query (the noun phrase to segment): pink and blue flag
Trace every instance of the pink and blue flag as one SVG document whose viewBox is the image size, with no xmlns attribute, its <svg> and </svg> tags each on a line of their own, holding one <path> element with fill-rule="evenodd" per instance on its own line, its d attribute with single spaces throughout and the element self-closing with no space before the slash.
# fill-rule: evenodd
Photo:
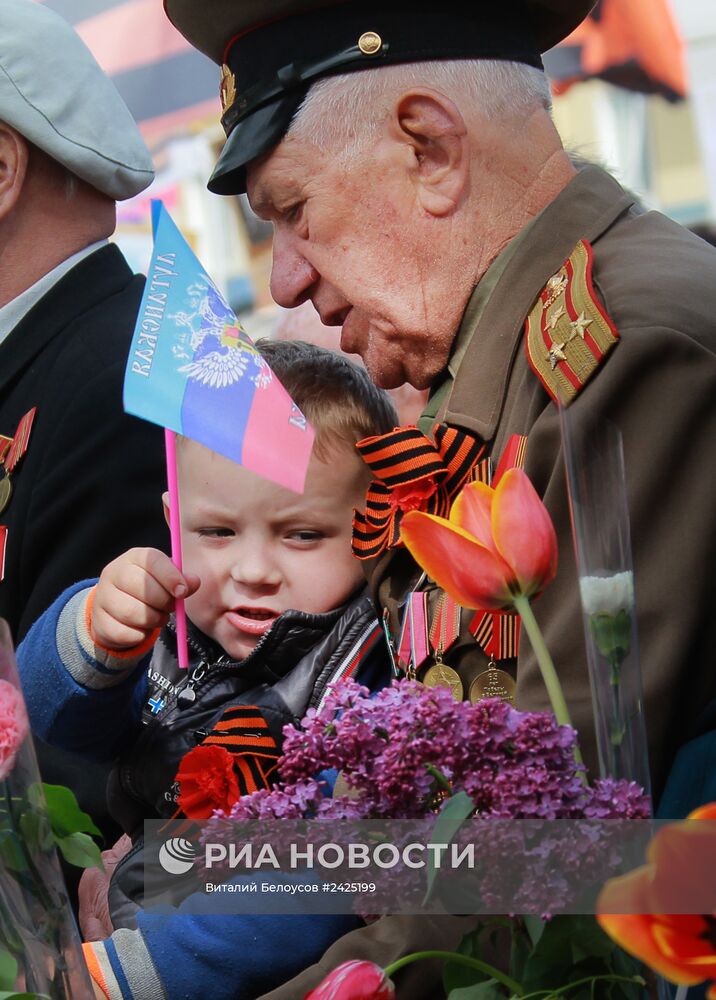
<svg viewBox="0 0 716 1000">
<path fill-rule="evenodd" d="M 312 428 L 237 321 L 233 313 L 160 202 L 152 202 L 154 248 L 125 374 L 124 403 L 126 411 L 193 439 L 266 478 L 296 492 L 302 492 L 314 437 Z"/>
</svg>

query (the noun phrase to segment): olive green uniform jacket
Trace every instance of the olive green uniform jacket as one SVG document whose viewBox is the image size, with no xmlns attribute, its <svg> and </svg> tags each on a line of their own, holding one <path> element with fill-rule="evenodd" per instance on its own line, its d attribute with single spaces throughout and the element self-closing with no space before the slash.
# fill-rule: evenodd
<svg viewBox="0 0 716 1000">
<path fill-rule="evenodd" d="M 594 774 L 597 756 L 557 408 L 526 360 L 524 322 L 550 277 L 558 271 L 580 240 L 590 241 L 594 254 L 594 290 L 619 333 L 619 340 L 570 405 L 570 413 L 612 422 L 623 434 L 645 709 L 654 792 L 658 796 L 677 748 L 689 738 L 707 704 L 716 698 L 716 633 L 711 596 L 716 555 L 716 517 L 714 461 L 716 431 L 716 253 L 709 245 L 656 212 L 645 212 L 604 170 L 587 166 L 531 224 L 526 238 L 519 238 L 486 301 L 482 303 L 443 414 L 444 421 L 483 438 L 496 460 L 512 434 L 528 435 L 525 469 L 554 519 L 559 545 L 559 567 L 556 579 L 533 605 L 557 669 L 588 765 Z M 322 963 L 324 970 L 366 952 L 379 964 L 393 960 L 402 925 L 420 947 L 452 947 L 462 928 L 456 921 L 444 923 L 445 936 L 439 935 L 435 918 L 426 918 L 422 939 L 416 926 L 423 918 L 388 918 L 335 944 Z M 406 552 L 394 549 L 370 565 L 369 579 L 381 603 L 394 610 L 415 575 Z M 517 708 L 549 709 L 549 703 L 529 643 L 523 639 L 517 664 Z M 397 981 L 399 997 L 436 999 L 441 993 L 420 962 L 422 977 Z M 271 1000 L 303 996 L 301 990 L 321 978 L 315 968 L 271 995 Z M 481 650 L 473 648 L 458 668 L 467 677 L 486 663 Z M 470 323 L 471 302 L 462 325 Z"/>
</svg>

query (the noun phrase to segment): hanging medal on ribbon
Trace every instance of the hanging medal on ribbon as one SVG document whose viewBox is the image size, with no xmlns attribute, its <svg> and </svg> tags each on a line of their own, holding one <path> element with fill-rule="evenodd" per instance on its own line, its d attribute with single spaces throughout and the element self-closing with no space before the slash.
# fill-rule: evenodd
<svg viewBox="0 0 716 1000">
<path fill-rule="evenodd" d="M 469 691 L 469 700 L 473 703 L 489 698 L 496 697 L 513 703 L 515 694 L 515 679 L 507 672 L 497 667 L 496 661 L 515 658 L 518 654 L 521 621 L 514 611 L 499 611 L 497 612 L 477 612 L 468 627 L 477 642 L 489 658 L 488 667 L 472 681 Z"/>
<path fill-rule="evenodd" d="M 422 683 L 428 687 L 449 687 L 456 702 L 462 700 L 464 691 L 460 676 L 454 669 L 444 662 L 443 656 L 451 647 L 458 637 L 460 628 L 460 607 L 445 592 L 441 592 L 434 617 L 428 633 L 429 642 L 434 654 L 434 661 L 423 676 Z"/>
<path fill-rule="evenodd" d="M 427 630 L 427 595 L 424 591 L 413 590 L 408 596 L 404 609 L 398 645 L 398 659 L 401 664 L 406 664 L 406 676 L 410 679 L 415 679 L 417 672 L 428 657 L 429 653 Z"/>
<path fill-rule="evenodd" d="M 11 475 L 27 450 L 32 426 L 36 411 L 35 406 L 21 418 L 13 439 L 0 435 L 0 515 L 7 508 L 12 494 L 12 488 Z"/>
</svg>

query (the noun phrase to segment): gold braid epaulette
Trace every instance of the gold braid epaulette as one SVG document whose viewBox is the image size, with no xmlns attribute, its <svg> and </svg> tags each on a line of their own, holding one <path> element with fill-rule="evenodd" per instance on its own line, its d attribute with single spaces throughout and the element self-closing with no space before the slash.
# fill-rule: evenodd
<svg viewBox="0 0 716 1000">
<path fill-rule="evenodd" d="M 547 282 L 526 320 L 525 339 L 528 362 L 554 401 L 567 405 L 577 395 L 602 363 L 619 338 L 618 332 L 595 292 L 592 281 L 593 252 L 590 244 L 582 239 L 577 245 L 564 264 Z"/>
</svg>

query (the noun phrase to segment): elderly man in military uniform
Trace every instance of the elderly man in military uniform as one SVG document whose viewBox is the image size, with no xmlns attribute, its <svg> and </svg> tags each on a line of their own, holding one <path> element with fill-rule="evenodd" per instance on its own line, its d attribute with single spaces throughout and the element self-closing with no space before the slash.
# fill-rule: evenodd
<svg viewBox="0 0 716 1000">
<path fill-rule="evenodd" d="M 318 7 L 305 0 L 209 0 L 199 8 L 189 0 L 165 0 L 169 17 L 191 42 L 221 64 L 226 143 L 208 187 L 221 195 L 247 191 L 254 211 L 274 224 L 272 295 L 285 308 L 311 301 L 325 324 L 342 327 L 342 349 L 360 354 L 378 385 L 432 388 L 419 429 L 431 437 L 457 431 L 473 444 L 475 465 L 489 456 L 493 470 L 521 463 L 553 516 L 559 540 L 559 574 L 534 607 L 559 673 L 588 765 L 596 767 L 592 712 L 562 456 L 557 400 L 568 403 L 574 416 L 614 423 L 623 435 L 632 533 L 645 708 L 654 791 L 658 797 L 677 749 L 698 729 L 700 712 L 716 697 L 715 645 L 708 592 L 716 545 L 712 449 L 716 427 L 714 249 L 657 212 L 647 212 L 600 167 L 574 165 L 554 128 L 539 54 L 567 35 L 589 11 L 591 0 L 507 0 L 503 3 L 335 3 Z M 521 709 L 545 709 L 548 701 L 529 645 L 496 635 L 496 623 L 465 611 L 447 631 L 439 652 L 458 674 L 464 692 L 493 664 L 516 681 L 515 703 Z M 359 520 L 354 544 L 396 637 L 407 597 L 421 577 L 398 541 L 394 521 L 379 530 Z M 400 509 L 400 495 L 394 492 L 391 510 Z"/>
</svg>

